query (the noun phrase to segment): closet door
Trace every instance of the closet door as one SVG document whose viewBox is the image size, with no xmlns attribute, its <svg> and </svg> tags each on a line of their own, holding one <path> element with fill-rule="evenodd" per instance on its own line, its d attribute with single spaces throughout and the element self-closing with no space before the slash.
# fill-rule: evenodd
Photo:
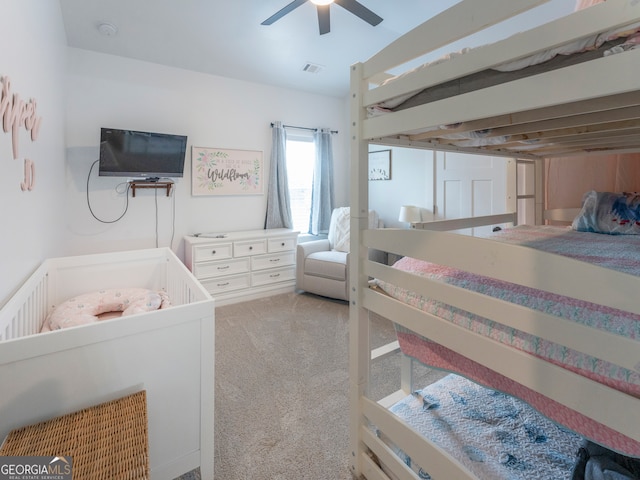
<svg viewBox="0 0 640 480">
<path fill-rule="evenodd" d="M 507 213 L 507 175 L 509 158 L 484 156 L 451 152 L 436 152 L 436 161 L 435 196 L 436 202 L 435 215 L 437 219 L 449 219 Z M 480 235 L 491 231 L 493 226 L 473 228 L 463 232 L 473 235 Z"/>
</svg>

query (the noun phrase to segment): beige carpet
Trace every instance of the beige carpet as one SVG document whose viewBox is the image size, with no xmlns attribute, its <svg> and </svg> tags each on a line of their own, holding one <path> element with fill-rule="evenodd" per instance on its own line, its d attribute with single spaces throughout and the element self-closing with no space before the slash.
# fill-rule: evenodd
<svg viewBox="0 0 640 480">
<path fill-rule="evenodd" d="M 348 416 L 348 304 L 307 294 L 290 293 L 216 308 L 215 397 L 215 480 L 269 479 L 352 480 L 349 469 Z M 372 396 L 379 398 L 399 388 L 399 353 L 376 364 L 372 370 L 377 380 Z M 376 318 L 371 341 L 378 346 L 395 339 L 394 329 L 388 321 Z M 441 377 L 441 373 L 419 367 L 415 373 L 424 385 Z M 192 472 L 181 479 L 199 479 L 199 472 Z"/>
</svg>

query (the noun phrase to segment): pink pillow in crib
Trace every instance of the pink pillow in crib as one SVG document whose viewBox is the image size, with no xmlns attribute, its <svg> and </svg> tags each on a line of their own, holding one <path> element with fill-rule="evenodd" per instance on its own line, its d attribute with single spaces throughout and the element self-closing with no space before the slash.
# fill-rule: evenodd
<svg viewBox="0 0 640 480">
<path fill-rule="evenodd" d="M 99 322 L 99 315 L 111 312 L 121 312 L 122 316 L 137 314 L 164 308 L 169 305 L 168 296 L 163 292 L 157 292 L 142 288 L 128 288 L 124 289 L 109 289 L 80 295 L 70 299 L 55 307 L 43 324 L 41 331 L 57 330 L 63 328 Z"/>
</svg>

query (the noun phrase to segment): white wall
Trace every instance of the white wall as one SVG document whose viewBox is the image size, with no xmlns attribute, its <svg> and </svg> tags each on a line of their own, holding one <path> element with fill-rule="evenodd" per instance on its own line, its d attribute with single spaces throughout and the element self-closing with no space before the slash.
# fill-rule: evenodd
<svg viewBox="0 0 640 480">
<path fill-rule="evenodd" d="M 433 152 L 429 150 L 413 149 L 398 147 L 391 147 L 371 144 L 368 151 L 375 151 L 391 149 L 391 180 L 378 180 L 369 182 L 369 207 L 377 211 L 385 226 L 389 228 L 406 228 L 407 224 L 398 221 L 401 205 L 414 205 L 426 210 L 433 211 L 434 189 Z"/>
<path fill-rule="evenodd" d="M 199 232 L 218 232 L 263 228 L 266 208 L 266 196 L 191 196 L 190 146 L 256 150 L 263 151 L 267 179 L 271 146 L 271 122 L 281 120 L 284 124 L 311 127 L 329 127 L 340 132 L 333 136 L 337 205 L 348 204 L 348 118 L 345 114 L 345 100 L 298 92 L 208 75 L 76 49 L 69 49 L 69 72 L 67 84 L 67 179 L 66 198 L 68 213 L 65 224 L 66 250 L 71 254 L 155 247 L 156 243 L 156 201 L 158 214 L 158 246 L 171 246 L 181 258 L 183 254 L 183 235 Z M 117 223 L 104 224 L 93 218 L 87 205 L 86 184 L 91 165 L 98 157 L 100 127 L 122 128 L 188 135 L 188 149 L 185 177 L 176 181 L 175 197 L 167 198 L 161 190 L 140 191 L 135 198 L 129 197 L 127 214 Z M 100 219 L 113 220 L 124 211 L 126 198 L 118 186 L 124 179 L 97 176 L 97 165 L 90 176 L 89 194 L 92 210 Z M 175 232 L 172 226 L 175 199 Z"/>
<path fill-rule="evenodd" d="M 0 196 L 2 203 L 0 210 L 0 306 L 4 304 L 10 296 L 45 258 L 57 254 L 61 249 L 64 213 L 65 170 L 64 149 L 64 103 L 66 58 L 67 50 L 62 18 L 58 2 L 47 0 L 4 1 L 0 10 L 0 75 L 10 77 L 11 93 L 19 95 L 22 100 L 36 99 L 36 112 L 43 119 L 36 141 L 31 141 L 30 133 L 23 128 L 19 129 L 19 150 L 17 159 L 13 159 L 11 134 L 0 130 Z M 34 161 L 36 176 L 33 191 L 22 191 L 20 185 L 24 178 L 24 159 Z"/>
</svg>

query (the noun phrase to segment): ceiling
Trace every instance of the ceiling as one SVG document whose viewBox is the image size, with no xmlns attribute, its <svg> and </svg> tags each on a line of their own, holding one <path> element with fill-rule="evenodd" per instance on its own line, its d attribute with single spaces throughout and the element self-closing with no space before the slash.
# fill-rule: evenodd
<svg viewBox="0 0 640 480">
<path fill-rule="evenodd" d="M 349 89 L 349 66 L 355 62 L 365 60 L 395 39 L 423 21 L 460 0 L 359 0 L 362 4 L 384 19 L 377 27 L 372 26 L 335 4 L 330 6 L 331 32 L 320 36 L 315 6 L 308 1 L 268 27 L 260 24 L 292 0 L 59 0 L 61 7 L 69 46 L 227 77 L 338 97 L 347 96 Z M 117 33 L 111 36 L 100 34 L 98 27 L 102 22 L 116 26 Z M 310 73 L 302 70 L 307 63 L 321 66 L 318 73 Z"/>
</svg>

